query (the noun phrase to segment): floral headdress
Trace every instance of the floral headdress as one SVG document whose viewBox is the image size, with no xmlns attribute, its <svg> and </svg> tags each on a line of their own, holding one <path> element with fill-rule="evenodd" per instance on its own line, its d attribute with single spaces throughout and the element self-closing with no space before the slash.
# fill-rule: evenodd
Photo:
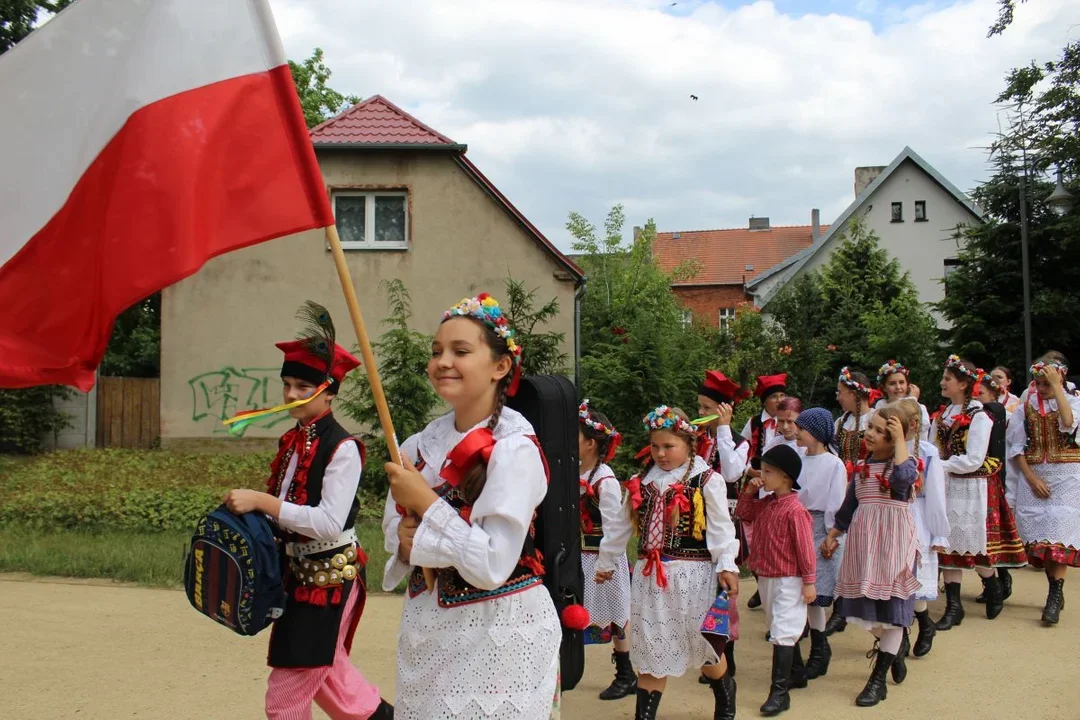
<svg viewBox="0 0 1080 720">
<path fill-rule="evenodd" d="M 505 317 L 497 300 L 485 292 L 471 298 L 464 298 L 457 304 L 444 312 L 443 321 L 457 316 L 474 318 L 480 321 L 506 342 L 514 365 L 513 375 L 507 394 L 512 396 L 516 393 L 520 380 L 523 348 L 514 341 L 516 333 Z"/>
<path fill-rule="evenodd" d="M 613 459 L 618 448 L 621 442 L 622 436 L 613 426 L 606 425 L 590 417 L 589 399 L 584 399 L 579 406 L 578 412 L 579 422 L 594 431 L 608 436 L 609 440 L 609 444 L 604 458 L 604 462 L 609 462 Z"/>
<path fill-rule="evenodd" d="M 841 383 L 860 394 L 867 395 L 871 394 L 871 389 L 854 378 L 850 367 L 844 366 L 841 370 L 837 381 Z"/>
<path fill-rule="evenodd" d="M 1032 377 L 1040 376 L 1045 374 L 1045 370 L 1049 367 L 1055 368 L 1061 373 L 1063 377 L 1067 374 L 1068 367 L 1058 362 L 1053 361 L 1049 362 L 1043 361 L 1038 361 L 1031 366 L 1030 370 Z"/>
<path fill-rule="evenodd" d="M 944 367 L 947 370 L 952 370 L 960 376 L 974 382 L 978 382 L 978 372 L 974 372 L 965 366 L 959 355 L 953 354 L 947 358 Z"/>
<path fill-rule="evenodd" d="M 999 394 L 1001 389 L 998 382 L 988 373 L 983 368 L 977 368 L 975 385 L 984 384 L 992 391 Z"/>
<path fill-rule="evenodd" d="M 643 424 L 648 432 L 663 430 L 690 435 L 694 435 L 698 432 L 696 426 L 680 417 L 669 407 L 665 405 L 660 405 L 643 418 Z"/>
<path fill-rule="evenodd" d="M 877 382 L 880 387 L 890 375 L 898 373 L 903 374 L 905 377 L 909 377 L 909 369 L 894 359 L 891 359 L 878 369 Z"/>
</svg>

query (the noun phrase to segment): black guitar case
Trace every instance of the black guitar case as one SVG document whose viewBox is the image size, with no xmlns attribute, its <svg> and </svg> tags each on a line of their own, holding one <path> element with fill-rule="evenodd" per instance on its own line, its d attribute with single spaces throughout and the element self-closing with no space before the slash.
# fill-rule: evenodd
<svg viewBox="0 0 1080 720">
<path fill-rule="evenodd" d="M 539 509 L 536 527 L 538 547 L 543 554 L 545 570 L 544 582 L 560 615 L 566 605 L 583 602 L 584 579 L 581 566 L 578 465 L 578 402 L 576 389 L 571 381 L 560 375 L 535 375 L 523 377 L 516 395 L 507 401 L 507 405 L 522 414 L 532 424 L 549 466 L 550 480 L 547 494 Z M 572 690 L 582 678 L 585 662 L 584 633 L 564 628 L 561 650 L 561 689 Z"/>
</svg>

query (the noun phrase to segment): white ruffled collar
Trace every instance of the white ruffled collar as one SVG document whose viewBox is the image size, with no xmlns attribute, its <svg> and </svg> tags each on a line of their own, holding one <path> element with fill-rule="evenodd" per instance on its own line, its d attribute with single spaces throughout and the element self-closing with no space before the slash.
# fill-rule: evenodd
<svg viewBox="0 0 1080 720">
<path fill-rule="evenodd" d="M 455 413 L 451 411 L 428 424 L 421 432 L 418 443 L 419 450 L 426 463 L 435 467 L 441 467 L 448 453 L 472 430 L 486 426 L 490 418 L 486 417 L 478 423 L 464 432 L 459 432 L 455 427 Z M 518 412 L 509 408 L 503 408 L 499 418 L 499 422 L 493 434 L 497 441 L 515 436 L 534 435 L 535 431 L 529 422 Z"/>
<path fill-rule="evenodd" d="M 654 484 L 660 489 L 666 489 L 669 485 L 681 481 L 686 473 L 687 463 L 671 470 L 665 471 L 655 464 L 651 467 L 642 480 L 643 484 Z M 695 454 L 692 460 L 692 467 L 689 477 L 694 477 L 710 469 L 709 465 L 699 456 Z"/>
</svg>

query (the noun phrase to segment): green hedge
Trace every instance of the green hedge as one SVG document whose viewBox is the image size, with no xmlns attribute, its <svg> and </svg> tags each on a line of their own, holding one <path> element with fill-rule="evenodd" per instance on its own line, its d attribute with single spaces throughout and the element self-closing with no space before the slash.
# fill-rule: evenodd
<svg viewBox="0 0 1080 720">
<path fill-rule="evenodd" d="M 85 449 L 49 453 L 21 463 L 0 463 L 0 526 L 19 526 L 38 529 L 63 530 L 149 532 L 192 529 L 199 518 L 218 505 L 227 490 L 242 487 L 264 490 L 272 453 L 236 455 L 107 449 Z M 363 518 L 380 517 L 383 505 L 380 499 L 362 497 Z"/>
</svg>

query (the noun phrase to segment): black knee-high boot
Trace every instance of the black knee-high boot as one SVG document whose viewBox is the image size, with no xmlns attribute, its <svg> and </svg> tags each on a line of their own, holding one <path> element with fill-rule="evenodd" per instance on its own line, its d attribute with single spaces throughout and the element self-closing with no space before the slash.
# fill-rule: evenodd
<svg viewBox="0 0 1080 720">
<path fill-rule="evenodd" d="M 790 700 L 789 691 L 795 647 L 789 646 L 773 645 L 772 669 L 770 691 L 766 701 L 760 708 L 761 715 L 774 716 L 790 708 Z"/>
<path fill-rule="evenodd" d="M 955 626 L 959 626 L 964 618 L 965 614 L 960 596 L 961 584 L 957 582 L 946 582 L 945 589 L 947 601 L 946 610 L 942 618 L 936 624 L 937 631 L 946 631 Z"/>
<path fill-rule="evenodd" d="M 621 652 L 617 650 L 613 652 L 612 661 L 615 665 L 615 677 L 610 686 L 599 694 L 600 700 L 611 700 L 620 699 L 633 694 L 636 688 L 637 678 L 632 666 L 628 652 Z"/>
<path fill-rule="evenodd" d="M 662 697 L 662 692 L 658 691 L 648 691 L 638 688 L 636 698 L 637 701 L 635 713 L 635 720 L 656 720 L 658 708 Z"/>
<path fill-rule="evenodd" d="M 806 665 L 806 673 L 808 680 L 827 675 L 832 653 L 827 636 L 824 631 L 810 630 L 811 647 Z"/>
<path fill-rule="evenodd" d="M 930 618 L 928 610 L 915 613 L 918 621 L 919 631 L 913 650 L 914 657 L 923 657 L 930 653 L 937 630 L 935 624 Z"/>
<path fill-rule="evenodd" d="M 710 685 L 714 695 L 714 720 L 735 720 L 737 686 L 735 680 L 728 671 L 722 678 L 710 680 Z"/>
</svg>

